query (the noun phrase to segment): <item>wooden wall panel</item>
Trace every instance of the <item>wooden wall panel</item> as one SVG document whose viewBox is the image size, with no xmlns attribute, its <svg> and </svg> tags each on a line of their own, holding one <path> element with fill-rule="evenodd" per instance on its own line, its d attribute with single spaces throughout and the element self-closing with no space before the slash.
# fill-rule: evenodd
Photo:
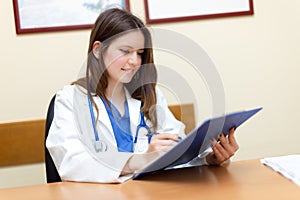
<svg viewBox="0 0 300 200">
<path fill-rule="evenodd" d="M 26 164 L 33 163 L 44 162 L 44 140 L 45 120 L 35 120 L 31 121 L 26 121 L 0 124 L 0 166 L 5 166 Z"/>
<path fill-rule="evenodd" d="M 5 123 L 0 124 L 0 166 L 7 166 L 27 164 L 35 163 L 44 162 L 44 143 L 45 119 L 40 120 L 24 121 L 21 122 Z M 186 134 L 190 131 L 195 128 L 194 109 L 193 104 L 185 104 L 181 105 L 170 105 L 169 107 L 172 112 L 177 119 L 182 121 L 186 126 Z"/>
</svg>

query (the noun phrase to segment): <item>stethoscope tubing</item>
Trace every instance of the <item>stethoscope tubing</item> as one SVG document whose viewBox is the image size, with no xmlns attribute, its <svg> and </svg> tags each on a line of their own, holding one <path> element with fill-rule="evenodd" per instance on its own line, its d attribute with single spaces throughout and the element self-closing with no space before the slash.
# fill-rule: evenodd
<svg viewBox="0 0 300 200">
<path fill-rule="evenodd" d="M 88 100 L 90 113 L 93 127 L 94 135 L 95 137 L 95 141 L 99 141 L 99 135 L 97 130 L 96 125 L 95 117 L 92 104 L 90 97 L 88 95 Z"/>
<path fill-rule="evenodd" d="M 137 127 L 135 137 L 133 142 L 136 144 L 138 139 L 138 135 L 139 129 L 143 127 L 146 128 L 147 132 L 148 132 L 147 137 L 148 135 L 148 143 L 150 143 L 152 135 L 153 135 L 149 127 L 146 123 L 144 117 L 144 112 L 140 112 L 140 122 L 138 126 Z M 99 136 L 99 134 L 96 127 L 96 123 L 95 116 L 92 104 L 92 102 L 89 96 L 88 97 L 88 101 L 90 113 L 92 122 L 94 135 L 95 137 L 95 141 L 100 141 Z"/>
</svg>

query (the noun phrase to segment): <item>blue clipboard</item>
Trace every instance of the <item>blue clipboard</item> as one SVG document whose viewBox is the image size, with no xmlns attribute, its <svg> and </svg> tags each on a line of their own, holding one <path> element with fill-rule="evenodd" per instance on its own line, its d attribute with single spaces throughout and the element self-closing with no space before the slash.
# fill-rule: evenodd
<svg viewBox="0 0 300 200">
<path fill-rule="evenodd" d="M 210 147 L 211 143 L 211 139 L 217 140 L 220 133 L 223 133 L 224 135 L 228 135 L 230 129 L 233 127 L 237 128 L 238 127 L 262 109 L 262 107 L 255 109 L 237 112 L 232 113 L 222 116 L 206 120 L 198 127 L 189 133 L 186 138 L 182 140 L 176 145 L 162 156 L 152 162 L 147 166 L 141 170 L 135 173 L 133 177 L 134 180 L 140 179 L 144 176 L 152 173 L 179 165 L 187 163 L 196 157 Z"/>
</svg>

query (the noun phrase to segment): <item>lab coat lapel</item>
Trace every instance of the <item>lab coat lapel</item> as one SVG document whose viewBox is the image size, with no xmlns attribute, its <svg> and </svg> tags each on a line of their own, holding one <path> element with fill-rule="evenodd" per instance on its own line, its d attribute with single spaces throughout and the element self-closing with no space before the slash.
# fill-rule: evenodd
<svg viewBox="0 0 300 200">
<path fill-rule="evenodd" d="M 131 132 L 134 138 L 136 131 L 137 127 L 139 123 L 140 117 L 140 111 L 141 101 L 135 99 L 131 97 L 128 91 L 126 89 L 126 96 L 128 104 L 129 111 L 130 117 L 130 122 Z"/>
<path fill-rule="evenodd" d="M 97 96 L 94 100 L 96 103 L 98 107 L 99 111 L 99 113 L 98 122 L 101 123 L 102 126 L 106 126 L 107 129 L 105 130 L 109 130 L 110 135 L 113 137 L 114 137 L 113 130 L 109 117 L 104 104 L 102 100 Z M 97 117 L 96 114 L 96 110 L 95 113 L 95 118 Z"/>
</svg>

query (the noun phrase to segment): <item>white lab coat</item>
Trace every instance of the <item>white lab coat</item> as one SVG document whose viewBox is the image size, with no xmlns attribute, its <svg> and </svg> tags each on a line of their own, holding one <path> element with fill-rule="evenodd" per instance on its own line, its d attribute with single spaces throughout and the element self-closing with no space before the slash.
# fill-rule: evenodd
<svg viewBox="0 0 300 200">
<path fill-rule="evenodd" d="M 120 175 L 126 163 L 134 154 L 127 152 L 118 152 L 117 146 L 110 120 L 103 103 L 99 97 L 93 97 L 99 109 L 99 117 L 97 123 L 97 128 L 100 140 L 104 141 L 107 146 L 107 152 L 96 152 L 94 146 L 95 140 L 88 103 L 87 97 L 83 88 L 73 85 L 68 85 L 58 92 L 55 99 L 54 116 L 52 124 L 50 128 L 48 137 L 46 141 L 46 145 L 52 157 L 61 178 L 64 181 L 95 182 L 106 183 L 123 182 L 132 177 L 132 174 L 124 176 Z M 168 129 L 171 133 L 178 134 L 184 138 L 184 125 L 174 117 L 168 108 L 167 103 L 160 90 L 156 88 L 157 97 L 158 129 L 164 130 Z M 126 96 L 130 115 L 131 131 L 134 137 L 140 118 L 140 101 L 132 98 L 126 90 Z M 141 161 L 141 168 L 145 165 Z M 96 110 L 94 110 L 96 116 Z"/>
</svg>

